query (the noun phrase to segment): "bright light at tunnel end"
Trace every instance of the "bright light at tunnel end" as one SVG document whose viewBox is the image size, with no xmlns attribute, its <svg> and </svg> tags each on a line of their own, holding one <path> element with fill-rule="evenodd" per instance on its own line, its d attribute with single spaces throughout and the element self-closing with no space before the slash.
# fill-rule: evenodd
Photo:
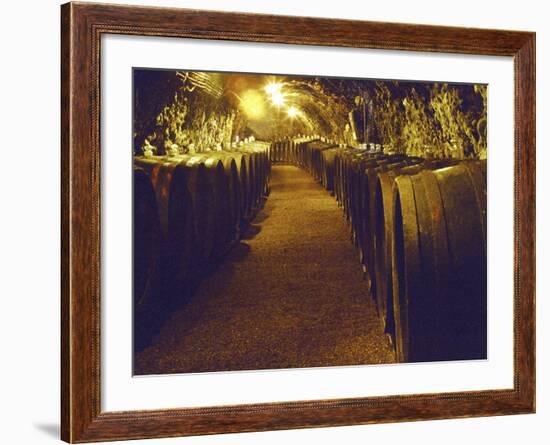
<svg viewBox="0 0 550 445">
<path fill-rule="evenodd" d="M 283 85 L 282 83 L 270 82 L 264 88 L 265 92 L 270 95 L 281 94 L 281 90 Z"/>
<path fill-rule="evenodd" d="M 292 106 L 290 106 L 287 110 L 287 114 L 290 118 L 294 118 L 298 116 L 299 116 L 300 112 L 296 107 Z"/>
<path fill-rule="evenodd" d="M 285 97 L 282 91 L 283 83 L 271 82 L 264 86 L 265 91 L 270 97 L 271 102 L 275 105 L 279 107 L 285 104 Z"/>
</svg>

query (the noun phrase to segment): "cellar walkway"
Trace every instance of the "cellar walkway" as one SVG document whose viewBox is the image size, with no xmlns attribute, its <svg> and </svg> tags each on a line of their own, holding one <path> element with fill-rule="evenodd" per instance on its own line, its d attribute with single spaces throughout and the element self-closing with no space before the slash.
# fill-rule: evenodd
<svg viewBox="0 0 550 445">
<path fill-rule="evenodd" d="M 272 171 L 271 194 L 242 240 L 213 274 L 201 284 L 191 301 L 172 315 L 150 345 L 135 357 L 135 374 L 152 374 L 351 365 L 394 362 L 395 358 L 381 328 L 355 253 L 350 242 L 348 228 L 335 199 L 305 172 L 294 166 L 274 165 Z"/>
</svg>

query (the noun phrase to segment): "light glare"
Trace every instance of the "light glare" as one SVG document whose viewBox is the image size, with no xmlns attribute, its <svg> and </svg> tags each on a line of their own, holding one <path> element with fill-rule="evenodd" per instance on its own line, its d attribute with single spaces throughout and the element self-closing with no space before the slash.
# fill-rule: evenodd
<svg viewBox="0 0 550 445">
<path fill-rule="evenodd" d="M 296 107 L 292 106 L 287 109 L 287 115 L 291 118 L 297 117 L 300 113 L 298 109 Z"/>
<path fill-rule="evenodd" d="M 282 83 L 277 83 L 271 82 L 273 83 L 268 83 L 264 88 L 267 94 L 272 95 L 279 94 L 281 93 L 282 85 L 283 87 Z"/>
<path fill-rule="evenodd" d="M 273 104 L 277 106 L 281 106 L 284 104 L 285 100 L 284 95 L 280 92 L 276 92 L 271 95 L 271 100 Z"/>
</svg>

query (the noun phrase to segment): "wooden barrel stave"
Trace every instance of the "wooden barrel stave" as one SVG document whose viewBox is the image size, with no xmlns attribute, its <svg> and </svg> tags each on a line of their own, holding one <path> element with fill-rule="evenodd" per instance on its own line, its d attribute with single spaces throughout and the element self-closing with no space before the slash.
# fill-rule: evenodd
<svg viewBox="0 0 550 445">
<path fill-rule="evenodd" d="M 395 178 L 399 175 L 409 175 L 419 173 L 425 166 L 416 164 L 411 166 L 397 167 L 378 172 L 374 196 L 374 221 L 373 225 L 375 252 L 375 258 L 374 265 L 376 277 L 376 305 L 382 325 L 386 332 L 395 338 L 393 315 L 392 272 L 392 241 L 394 230 L 394 213 L 393 199 Z"/>
<path fill-rule="evenodd" d="M 449 359 L 479 359 L 486 358 L 486 323 L 487 309 L 486 256 L 484 228 L 485 215 L 480 213 L 474 184 L 465 165 L 461 164 L 457 166 L 435 171 L 442 197 L 449 243 L 450 268 L 449 283 L 442 296 L 446 297 L 444 304 L 443 319 L 446 324 L 445 331 L 440 332 L 450 353 Z"/>
<path fill-rule="evenodd" d="M 230 223 L 230 193 L 229 182 L 222 160 L 214 156 L 206 156 L 203 160 L 206 170 L 206 175 L 213 192 L 213 200 L 211 204 L 213 208 L 214 217 L 214 221 L 212 225 L 212 231 L 210 235 L 213 237 L 213 246 L 211 263 L 215 263 L 216 259 L 222 255 L 226 249 Z"/>
<path fill-rule="evenodd" d="M 134 305 L 147 304 L 158 299 L 159 262 L 160 250 L 162 239 L 158 209 L 154 189 L 146 172 L 142 168 L 134 167 L 133 174 L 134 194 L 133 217 L 134 224 L 133 231 L 134 249 L 133 262 L 133 279 Z"/>
<path fill-rule="evenodd" d="M 483 163 L 466 165 L 462 163 L 434 170 L 427 169 L 412 176 L 398 176 L 395 181 L 394 206 L 395 212 L 401 212 L 403 206 L 408 206 L 407 217 L 400 213 L 394 213 L 394 236 L 392 244 L 393 286 L 393 311 L 398 358 L 403 361 L 424 361 L 485 358 L 486 354 L 486 281 L 485 214 L 479 202 L 483 195 Z M 411 217 L 413 209 L 416 213 L 416 218 Z"/>
<path fill-rule="evenodd" d="M 179 168 L 185 169 L 188 176 L 188 189 L 192 199 L 195 218 L 193 234 L 196 254 L 193 263 L 193 271 L 196 276 L 200 275 L 203 270 L 207 268 L 215 248 L 216 234 L 216 212 L 214 208 L 215 198 L 215 194 L 211 182 L 208 178 L 206 168 L 200 156 L 195 156 Z"/>
<path fill-rule="evenodd" d="M 167 191 L 161 192 L 167 203 L 166 228 L 166 238 L 162 249 L 163 253 L 164 289 L 166 303 L 170 305 L 180 305 L 187 297 L 189 280 L 192 272 L 191 267 L 195 253 L 193 231 L 195 221 L 194 216 L 193 201 L 188 189 L 188 177 L 181 168 L 181 162 L 170 168 L 170 185 L 166 184 Z M 168 177 L 168 171 L 163 175 Z"/>
<path fill-rule="evenodd" d="M 401 176 L 396 179 L 396 186 L 393 200 L 395 220 L 395 233 L 392 239 L 393 298 L 395 329 L 395 348 L 398 361 L 404 362 L 409 360 L 409 343 L 410 339 L 409 324 L 409 301 L 411 295 L 417 295 L 420 287 L 419 281 L 421 277 L 420 272 L 418 236 L 418 224 L 414 199 L 414 192 L 411 179 L 407 176 Z"/>
</svg>

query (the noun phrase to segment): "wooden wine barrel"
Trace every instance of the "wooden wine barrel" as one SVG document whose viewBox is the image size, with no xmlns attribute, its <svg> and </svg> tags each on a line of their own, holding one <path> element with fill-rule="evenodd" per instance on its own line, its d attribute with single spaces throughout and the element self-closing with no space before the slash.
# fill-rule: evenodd
<svg viewBox="0 0 550 445">
<path fill-rule="evenodd" d="M 364 192 L 363 183 L 364 179 L 363 177 L 364 169 L 370 165 L 376 165 L 380 162 L 381 156 L 361 150 L 354 149 L 349 151 L 346 157 L 346 161 L 344 165 L 344 193 L 347 198 L 343 199 L 348 209 L 348 218 L 355 230 L 358 223 L 357 219 L 361 212 L 361 199 Z"/>
<path fill-rule="evenodd" d="M 257 171 L 254 156 L 249 152 L 243 152 L 243 156 L 245 160 L 246 166 L 246 172 L 247 198 L 245 218 L 249 220 L 253 217 L 255 208 L 256 198 L 256 181 Z"/>
<path fill-rule="evenodd" d="M 295 140 L 290 140 L 289 155 L 289 160 L 292 164 L 297 165 L 298 163 L 297 155 L 296 150 L 296 144 Z"/>
<path fill-rule="evenodd" d="M 257 182 L 257 199 L 256 201 L 258 209 L 262 203 L 262 199 L 265 195 L 266 191 L 267 175 L 268 165 L 264 150 L 258 146 L 254 152 L 256 159 L 256 164 L 258 173 L 256 178 Z M 290 146 L 290 141 L 287 141 L 287 162 L 289 162 L 288 158 L 289 154 L 288 149 Z"/>
<path fill-rule="evenodd" d="M 285 160 L 285 154 L 284 156 L 285 149 L 285 145 L 286 141 L 282 140 L 281 140 L 279 144 L 279 151 L 277 160 L 279 163 L 283 163 Z"/>
<path fill-rule="evenodd" d="M 240 226 L 242 215 L 242 195 L 241 190 L 242 190 L 239 171 L 237 164 L 238 159 L 231 155 L 229 156 L 224 164 L 230 180 L 231 200 L 232 205 L 230 239 L 232 241 L 236 240 L 240 235 Z"/>
<path fill-rule="evenodd" d="M 252 158 L 254 163 L 254 169 L 255 173 L 254 178 L 254 188 L 253 186 L 254 196 L 253 205 L 255 210 L 257 210 L 260 204 L 260 200 L 262 195 L 262 184 L 263 172 L 262 157 L 261 153 L 255 151 L 251 151 Z"/>
<path fill-rule="evenodd" d="M 358 175 L 357 190 L 356 192 L 357 198 L 354 203 L 353 216 L 352 221 L 361 262 L 365 276 L 368 279 L 372 295 L 376 295 L 376 280 L 374 263 L 375 253 L 373 230 L 375 219 L 374 192 L 375 188 L 375 180 L 378 172 L 385 170 L 394 166 L 404 165 L 402 159 L 383 156 L 376 154 L 370 158 L 361 163 Z"/>
<path fill-rule="evenodd" d="M 160 227 L 162 234 L 162 242 L 160 246 L 160 263 L 162 271 L 161 288 L 157 304 L 169 308 L 185 300 L 191 273 L 191 265 L 194 253 L 193 221 L 194 217 L 193 204 L 187 188 L 187 178 L 178 172 L 178 166 L 187 161 L 188 157 L 180 156 L 171 158 L 137 159 L 136 163 L 147 169 L 154 191 L 158 208 Z"/>
<path fill-rule="evenodd" d="M 247 161 L 246 156 L 238 152 L 234 152 L 230 154 L 235 158 L 238 171 L 239 178 L 240 192 L 240 213 L 239 230 L 242 231 L 243 227 L 243 223 L 249 213 L 249 202 L 250 200 L 249 195 L 250 193 L 248 183 L 249 180 L 248 173 Z"/>
<path fill-rule="evenodd" d="M 353 160 L 356 150 L 351 149 L 344 152 L 342 158 L 341 172 L 342 176 L 342 201 L 344 210 L 344 214 L 347 220 L 351 221 L 351 203 L 353 199 L 353 187 L 356 182 L 354 178 Z"/>
<path fill-rule="evenodd" d="M 219 157 L 210 155 L 202 159 L 206 169 L 206 174 L 212 188 L 214 201 L 213 202 L 214 212 L 215 216 L 214 221 L 212 235 L 214 239 L 214 247 L 211 260 L 214 262 L 225 252 L 228 242 L 229 235 L 231 227 L 231 197 L 229 181 L 223 162 Z"/>
<path fill-rule="evenodd" d="M 300 142 L 299 147 L 300 166 L 304 168 L 307 168 L 308 163 L 307 148 L 307 143 L 311 141 L 308 139 L 304 139 Z"/>
<path fill-rule="evenodd" d="M 336 148 L 335 144 L 318 141 L 312 145 L 311 150 L 313 175 L 315 179 L 325 185 L 326 179 L 326 156 L 325 154 L 327 150 L 335 149 Z M 331 157 L 331 169 L 333 162 L 333 157 Z"/>
<path fill-rule="evenodd" d="M 216 218 L 218 213 L 215 208 L 216 202 L 216 196 L 212 183 L 209 179 L 206 167 L 201 156 L 192 156 L 185 163 L 181 163 L 178 168 L 184 171 L 183 173 L 187 176 L 187 183 L 189 192 L 193 203 L 194 221 L 193 229 L 195 253 L 193 257 L 192 271 L 196 279 L 209 267 L 212 256 L 216 246 L 217 236 L 217 223 Z"/>
<path fill-rule="evenodd" d="M 331 148 L 326 150 L 322 154 L 322 183 L 325 188 L 326 189 L 331 192 L 334 192 L 335 186 L 334 182 L 335 176 L 335 160 L 338 149 L 336 148 Z"/>
<path fill-rule="evenodd" d="M 352 228 L 356 236 L 359 231 L 359 226 L 363 218 L 364 210 L 364 202 L 369 200 L 364 196 L 368 191 L 368 185 L 363 171 L 370 166 L 376 166 L 380 161 L 367 152 L 362 152 L 357 150 L 348 157 L 348 161 L 345 167 L 345 180 L 346 184 L 344 188 L 344 192 L 347 197 L 344 201 L 348 207 L 349 219 Z M 358 240 L 355 240 L 356 245 Z"/>
<path fill-rule="evenodd" d="M 276 162 L 276 155 L 278 148 L 279 141 L 273 141 L 270 148 L 270 159 L 272 163 Z"/>
<path fill-rule="evenodd" d="M 155 162 L 150 170 L 149 175 L 154 188 L 158 206 L 161 225 L 164 237 L 167 238 L 169 229 L 169 219 L 170 201 L 173 196 L 170 192 L 175 170 L 179 163 L 183 161 L 182 157 L 165 159 Z"/>
<path fill-rule="evenodd" d="M 343 149 L 345 150 L 340 151 L 336 159 L 336 167 L 337 185 L 338 189 L 337 198 L 339 205 L 343 208 L 344 214 L 347 219 L 346 198 L 346 179 L 345 175 L 347 159 L 347 153 L 349 152 L 349 148 Z"/>
<path fill-rule="evenodd" d="M 369 185 L 364 174 L 365 169 L 370 166 L 374 166 L 378 165 L 378 160 L 371 158 L 368 153 L 358 153 L 351 156 L 346 175 L 348 184 L 346 188 L 346 192 L 349 197 L 347 201 L 349 209 L 349 219 L 352 231 L 354 245 L 359 248 L 360 256 L 362 255 L 364 246 L 361 226 L 364 222 L 365 215 L 368 215 L 368 207 Z"/>
<path fill-rule="evenodd" d="M 310 173 L 315 180 L 318 181 L 320 180 L 320 153 L 326 146 L 325 142 L 319 141 L 314 141 L 308 144 L 308 153 L 309 159 L 308 168 Z"/>
<path fill-rule="evenodd" d="M 320 141 L 321 140 L 315 139 L 303 141 L 302 148 L 303 167 L 313 176 L 317 179 L 314 167 L 315 161 L 315 153 L 313 153 L 325 144 Z"/>
<path fill-rule="evenodd" d="M 146 347 L 159 327 L 159 318 L 162 285 L 161 252 L 161 246 L 163 241 L 161 232 L 155 193 L 147 173 L 141 167 L 134 167 L 133 174 L 133 189 L 134 193 L 133 212 L 133 298 L 134 302 L 133 315 L 134 330 L 133 335 L 134 349 L 139 352 Z"/>
<path fill-rule="evenodd" d="M 163 209 L 163 220 L 166 225 L 166 236 L 163 250 L 164 292 L 171 305 L 178 305 L 186 300 L 191 284 L 193 258 L 195 254 L 194 221 L 194 207 L 192 198 L 188 188 L 189 184 L 189 179 L 186 171 L 180 168 L 181 162 L 186 162 L 184 157 L 179 164 L 159 170 L 165 179 L 161 182 L 162 186 L 157 192 L 157 198 Z"/>
<path fill-rule="evenodd" d="M 354 181 L 353 176 L 354 171 L 353 166 L 358 157 L 364 156 L 359 150 L 352 148 L 348 148 L 342 153 L 341 160 L 341 172 L 342 194 L 342 204 L 344 209 L 344 213 L 349 222 L 351 215 L 351 204 L 353 192 L 353 185 Z"/>
<path fill-rule="evenodd" d="M 269 161 L 264 150 L 260 154 L 260 161 L 262 174 L 261 176 L 260 189 L 260 193 L 261 197 L 266 197 L 269 193 Z"/>
<path fill-rule="evenodd" d="M 281 145 L 280 162 L 283 163 L 288 163 L 288 151 L 289 141 L 286 139 L 285 139 L 281 141 Z"/>
<path fill-rule="evenodd" d="M 394 233 L 392 253 L 393 279 L 393 300 L 397 356 L 400 361 L 421 361 L 475 359 L 486 358 L 486 318 L 487 314 L 486 253 L 486 185 L 485 180 L 486 162 L 466 162 L 436 170 L 425 170 L 415 175 L 396 177 L 394 197 Z"/>
<path fill-rule="evenodd" d="M 263 168 L 264 174 L 262 180 L 263 185 L 262 186 L 262 191 L 263 195 L 267 197 L 270 193 L 270 186 L 269 188 L 271 173 L 271 165 L 267 153 L 263 152 L 262 154 L 262 158 Z"/>
<path fill-rule="evenodd" d="M 237 166 L 237 160 L 241 160 L 231 153 L 220 153 L 216 155 L 222 160 L 229 189 L 228 204 L 228 222 L 226 234 L 226 241 L 229 243 L 234 241 L 238 236 L 240 231 L 241 209 L 241 187 L 239 173 L 239 169 Z"/>
<path fill-rule="evenodd" d="M 304 140 L 302 139 L 298 139 L 295 144 L 295 151 L 296 155 L 297 163 L 298 166 L 303 167 L 304 163 L 303 150 L 304 144 Z"/>
<path fill-rule="evenodd" d="M 254 154 L 247 150 L 246 155 L 247 168 L 248 176 L 247 182 L 248 190 L 248 212 L 247 217 L 249 222 L 253 217 L 256 211 L 257 193 L 257 182 L 258 170 Z"/>
<path fill-rule="evenodd" d="M 375 257 L 376 255 L 375 230 L 377 214 L 377 210 L 375 198 L 376 188 L 378 180 L 378 175 L 383 172 L 390 171 L 408 166 L 410 161 L 399 158 L 385 158 L 367 167 L 364 172 L 364 182 L 368 184 L 367 188 L 368 192 L 363 203 L 363 211 L 368 213 L 368 216 L 363 220 L 362 233 L 365 245 L 365 249 L 370 253 L 368 260 L 368 264 L 372 274 L 375 275 Z"/>
<path fill-rule="evenodd" d="M 134 167 L 133 174 L 134 193 L 133 216 L 134 225 L 133 236 L 134 253 L 133 258 L 133 282 L 134 302 L 135 306 L 157 301 L 159 297 L 158 293 L 160 289 L 160 249 L 162 242 L 162 238 L 157 204 L 154 189 L 146 172 L 142 168 Z"/>
<path fill-rule="evenodd" d="M 365 272 L 370 280 L 371 291 L 374 298 L 376 295 L 376 266 L 375 268 L 376 254 L 375 229 L 377 216 L 377 211 L 375 199 L 375 195 L 378 178 L 379 173 L 407 166 L 418 162 L 418 160 L 401 155 L 394 155 L 374 154 L 374 158 L 367 162 L 364 167 L 361 178 L 360 187 L 362 194 L 359 210 L 360 214 L 360 220 L 357 228 L 362 262 Z"/>
<path fill-rule="evenodd" d="M 338 206 L 341 206 L 340 199 L 340 187 L 339 180 L 340 182 L 339 162 L 341 153 L 343 150 L 343 148 L 335 149 L 333 164 L 333 194 L 337 202 Z"/>
<path fill-rule="evenodd" d="M 340 207 L 344 206 L 343 200 L 344 194 L 344 189 L 343 170 L 344 158 L 347 148 L 344 148 L 340 150 L 339 149 L 335 157 L 335 165 L 334 169 L 335 179 L 335 194 L 337 202 Z"/>
<path fill-rule="evenodd" d="M 398 164 L 393 164 L 384 169 L 379 170 L 375 181 L 373 202 L 374 206 L 372 213 L 374 217 L 372 225 L 374 240 L 374 261 L 376 281 L 375 291 L 376 295 L 376 306 L 379 314 L 383 329 L 395 339 L 395 326 L 393 318 L 392 263 L 391 253 L 394 228 L 394 213 L 393 199 L 395 178 L 400 175 L 414 175 L 425 169 L 435 169 L 454 165 L 458 162 L 451 160 L 425 160 L 421 158 L 409 157 L 404 161 L 406 165 Z"/>
<path fill-rule="evenodd" d="M 290 164 L 292 163 L 291 156 L 291 139 L 285 139 L 284 144 L 284 148 L 283 157 L 284 161 L 282 161 L 286 164 Z"/>
<path fill-rule="evenodd" d="M 420 173 L 425 167 L 421 164 L 406 166 L 397 166 L 378 173 L 374 196 L 374 220 L 373 231 L 375 250 L 375 272 L 377 285 L 375 290 L 376 300 L 376 306 L 384 329 L 395 338 L 393 319 L 393 302 L 392 283 L 391 250 L 394 229 L 393 204 L 393 190 L 395 177 L 399 175 L 407 175 Z"/>
</svg>

